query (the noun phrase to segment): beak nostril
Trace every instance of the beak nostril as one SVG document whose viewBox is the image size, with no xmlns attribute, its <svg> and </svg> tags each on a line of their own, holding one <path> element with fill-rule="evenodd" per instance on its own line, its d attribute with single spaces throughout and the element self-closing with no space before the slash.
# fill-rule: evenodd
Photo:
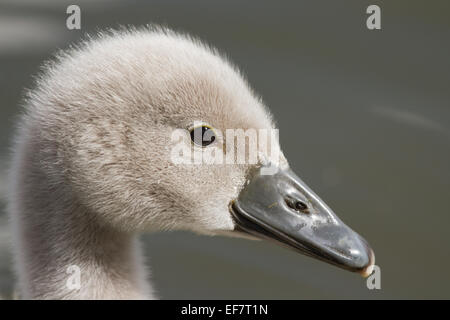
<svg viewBox="0 0 450 320">
<path fill-rule="evenodd" d="M 286 197 L 285 200 L 286 203 L 288 207 L 295 211 L 307 214 L 309 213 L 309 209 L 307 205 L 302 201 L 294 199 L 290 197 Z"/>
</svg>

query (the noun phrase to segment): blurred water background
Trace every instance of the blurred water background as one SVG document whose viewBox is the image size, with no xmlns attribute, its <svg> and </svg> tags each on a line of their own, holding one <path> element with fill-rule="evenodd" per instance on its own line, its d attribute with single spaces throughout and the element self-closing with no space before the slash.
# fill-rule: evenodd
<svg viewBox="0 0 450 320">
<path fill-rule="evenodd" d="M 19 102 L 24 88 L 32 85 L 32 75 L 36 74 L 40 64 L 58 49 L 78 40 L 86 33 L 109 27 L 158 23 L 196 35 L 224 51 L 243 70 L 258 93 L 262 95 L 278 121 L 281 143 L 292 167 L 348 224 L 369 240 L 376 253 L 377 263 L 381 268 L 382 289 L 369 291 L 361 277 L 268 243 L 216 237 L 208 238 L 180 232 L 142 236 L 154 283 L 161 298 L 272 298 L 276 299 L 329 298 L 450 298 L 450 133 L 450 1 L 331 1 L 177 1 L 102 1 L 0 0 L 0 296 L 10 297 L 14 287 L 9 246 L 9 231 L 5 217 L 6 163 L 13 125 L 20 110 Z M 382 31 L 368 31 L 365 25 L 366 9 L 369 4 L 379 4 L 382 10 Z M 66 9 L 69 4 L 78 4 L 82 11 L 82 31 L 70 31 L 65 28 Z"/>
</svg>

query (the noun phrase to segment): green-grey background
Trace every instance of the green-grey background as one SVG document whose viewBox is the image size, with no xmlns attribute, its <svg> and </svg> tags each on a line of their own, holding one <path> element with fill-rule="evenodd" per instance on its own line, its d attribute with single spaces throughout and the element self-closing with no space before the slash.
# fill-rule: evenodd
<svg viewBox="0 0 450 320">
<path fill-rule="evenodd" d="M 121 24 L 142 25 L 148 23 L 160 23 L 196 35 L 225 52 L 243 71 L 271 109 L 279 124 L 281 144 L 293 168 L 348 224 L 369 240 L 376 253 L 377 263 L 381 268 L 382 290 L 367 290 L 364 278 L 265 242 L 203 237 L 185 233 L 154 234 L 143 236 L 154 285 L 162 298 L 450 298 L 450 252 L 449 248 L 450 204 L 450 3 L 446 1 L 294 1 L 290 2 L 268 1 L 100 1 L 0 0 L 0 294 L 7 298 L 12 292 L 14 284 L 9 250 L 9 230 L 5 220 L 6 163 L 14 120 L 20 109 L 19 103 L 24 87 L 29 87 L 43 60 L 48 59 L 55 50 L 79 39 L 84 33 Z M 65 28 L 66 10 L 68 4 L 79 4 L 82 11 L 82 31 L 70 31 Z M 382 10 L 382 31 L 370 31 L 365 27 L 366 9 L 369 4 L 379 4 Z"/>
</svg>

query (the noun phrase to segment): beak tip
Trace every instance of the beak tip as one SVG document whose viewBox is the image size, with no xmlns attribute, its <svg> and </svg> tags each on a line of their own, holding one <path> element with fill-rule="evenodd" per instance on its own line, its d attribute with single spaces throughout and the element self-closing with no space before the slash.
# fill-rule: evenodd
<svg viewBox="0 0 450 320">
<path fill-rule="evenodd" d="M 365 278 L 369 277 L 372 273 L 374 269 L 375 260 L 375 256 L 373 251 L 374 250 L 370 249 L 369 259 L 369 263 L 360 271 L 361 276 L 364 278 Z"/>
</svg>

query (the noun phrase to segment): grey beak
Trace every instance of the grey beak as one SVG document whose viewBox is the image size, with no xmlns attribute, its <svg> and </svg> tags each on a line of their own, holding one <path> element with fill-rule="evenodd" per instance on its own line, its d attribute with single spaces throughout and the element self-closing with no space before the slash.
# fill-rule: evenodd
<svg viewBox="0 0 450 320">
<path fill-rule="evenodd" d="M 263 175 L 260 167 L 250 175 L 248 183 L 242 190 L 237 199 L 229 206 L 236 223 L 236 231 L 248 233 L 259 238 L 269 239 L 313 257 L 348 270 L 361 273 L 364 277 L 371 274 L 374 261 L 374 254 L 372 250 L 364 239 L 341 221 L 327 205 L 290 169 L 283 170 L 271 175 Z"/>
</svg>

